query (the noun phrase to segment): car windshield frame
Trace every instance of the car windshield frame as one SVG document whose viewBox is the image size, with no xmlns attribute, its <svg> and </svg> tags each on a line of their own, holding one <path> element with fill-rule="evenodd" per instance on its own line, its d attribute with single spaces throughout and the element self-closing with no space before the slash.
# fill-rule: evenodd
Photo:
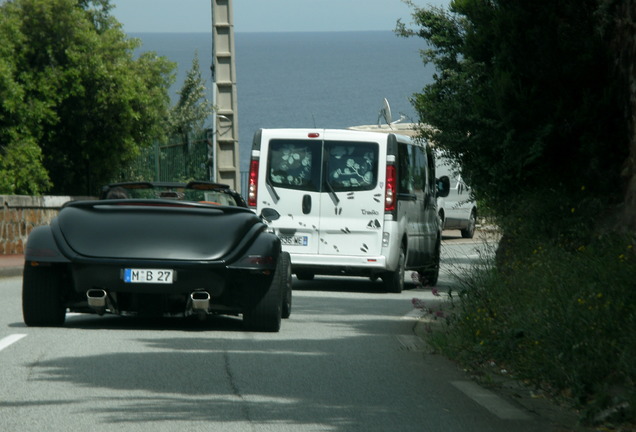
<svg viewBox="0 0 636 432">
<path fill-rule="evenodd" d="M 230 189 L 228 185 L 210 182 L 191 182 L 187 183 L 175 182 L 125 182 L 123 183 L 116 183 L 105 186 L 100 197 L 101 200 L 124 200 L 128 199 L 139 200 L 170 200 L 186 202 L 204 203 L 237 207 L 247 207 L 242 197 L 236 192 Z"/>
</svg>

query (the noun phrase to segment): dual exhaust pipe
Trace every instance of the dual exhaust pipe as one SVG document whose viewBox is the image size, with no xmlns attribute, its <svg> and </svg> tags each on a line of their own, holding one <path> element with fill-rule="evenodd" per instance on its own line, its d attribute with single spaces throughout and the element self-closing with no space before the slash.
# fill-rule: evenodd
<svg viewBox="0 0 636 432">
<path fill-rule="evenodd" d="M 190 294 L 189 305 L 191 306 L 188 309 L 201 315 L 207 314 L 209 309 L 210 303 L 210 294 L 206 291 L 195 291 Z"/>
<path fill-rule="evenodd" d="M 88 306 L 98 314 L 103 315 L 107 309 L 114 313 L 118 313 L 106 291 L 102 289 L 89 289 L 86 293 Z M 195 291 L 190 294 L 186 314 L 189 312 L 195 312 L 201 314 L 207 314 L 210 304 L 210 294 L 206 291 Z"/>
<path fill-rule="evenodd" d="M 89 289 L 86 293 L 87 300 L 88 306 L 96 312 L 100 316 L 104 314 L 107 308 L 115 313 L 116 311 L 105 290 L 101 289 Z"/>
</svg>

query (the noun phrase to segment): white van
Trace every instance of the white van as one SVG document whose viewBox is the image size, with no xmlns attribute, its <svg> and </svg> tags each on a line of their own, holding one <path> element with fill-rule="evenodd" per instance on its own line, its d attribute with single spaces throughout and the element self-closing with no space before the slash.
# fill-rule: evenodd
<svg viewBox="0 0 636 432">
<path fill-rule="evenodd" d="M 441 232 L 436 205 L 436 196 L 448 194 L 449 180 L 436 181 L 433 151 L 424 143 L 416 143 L 408 137 L 394 134 L 332 129 L 261 129 L 254 135 L 248 184 L 248 205 L 259 214 L 276 212 L 278 217 L 269 224 L 282 241 L 284 250 L 290 252 L 293 271 L 299 279 L 312 279 L 315 274 L 330 274 L 381 277 L 388 292 L 400 292 L 403 288 L 405 270 L 418 270 L 428 284 L 435 285 L 439 271 Z"/>
<path fill-rule="evenodd" d="M 444 230 L 460 230 L 463 238 L 473 238 L 476 229 L 477 213 L 477 204 L 471 196 L 470 189 L 463 180 L 457 167 L 454 167 L 450 160 L 438 155 L 436 158 L 436 169 L 437 175 L 450 177 L 450 190 L 448 196 L 444 197 L 438 197 L 437 202 L 439 216 Z"/>
</svg>

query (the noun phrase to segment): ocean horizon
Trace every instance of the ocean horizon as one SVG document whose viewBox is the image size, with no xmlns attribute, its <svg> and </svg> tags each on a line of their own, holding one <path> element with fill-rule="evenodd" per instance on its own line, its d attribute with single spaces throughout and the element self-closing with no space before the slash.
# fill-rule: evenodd
<svg viewBox="0 0 636 432">
<path fill-rule="evenodd" d="M 376 123 L 385 97 L 390 103 L 394 119 L 404 118 L 405 122 L 417 121 L 417 115 L 409 99 L 433 80 L 433 67 L 424 65 L 419 51 L 427 47 L 422 38 L 402 38 L 390 31 L 348 31 L 342 32 L 235 32 L 237 82 L 240 170 L 247 171 L 253 135 L 259 128 L 299 127 L 340 128 Z M 199 58 L 201 72 L 211 101 L 212 34 L 194 33 L 130 33 L 129 37 L 139 38 L 143 44 L 136 53 L 152 51 L 177 63 L 176 80 L 169 92 L 174 104 L 178 99 L 178 94 L 196 52 Z"/>
</svg>

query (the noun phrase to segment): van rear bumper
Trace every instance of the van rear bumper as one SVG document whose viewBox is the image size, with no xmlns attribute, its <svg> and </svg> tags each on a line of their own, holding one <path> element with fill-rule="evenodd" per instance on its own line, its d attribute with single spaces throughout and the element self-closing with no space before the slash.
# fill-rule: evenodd
<svg viewBox="0 0 636 432">
<path fill-rule="evenodd" d="M 386 256 L 358 256 L 336 255 L 310 254 L 297 254 L 291 253 L 292 269 L 293 272 L 302 271 L 318 274 L 345 275 L 357 275 L 364 276 L 384 273 L 387 269 Z"/>
</svg>

